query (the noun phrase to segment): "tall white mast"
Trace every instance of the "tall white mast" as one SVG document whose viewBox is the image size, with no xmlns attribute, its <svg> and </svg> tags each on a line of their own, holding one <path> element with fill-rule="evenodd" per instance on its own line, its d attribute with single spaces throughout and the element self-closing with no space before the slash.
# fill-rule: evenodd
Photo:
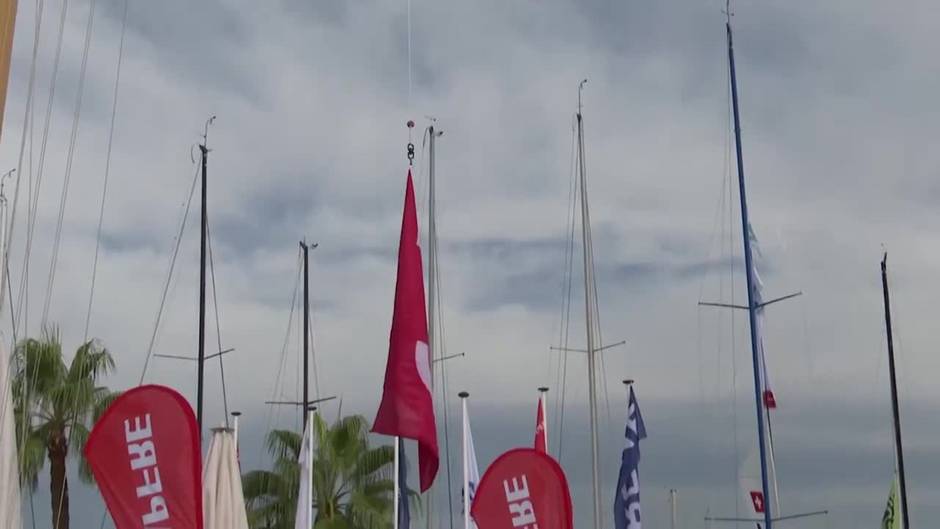
<svg viewBox="0 0 940 529">
<path fill-rule="evenodd" d="M 459 394 L 462 406 L 462 447 L 463 483 L 462 487 L 463 493 L 463 507 L 464 529 L 471 529 L 470 522 L 470 510 L 471 506 L 470 497 L 468 459 L 467 454 L 470 448 L 468 445 L 468 421 L 467 400 L 469 393 L 464 391 Z"/>
<path fill-rule="evenodd" d="M 600 529 L 602 518 L 598 461 L 599 453 L 597 415 L 597 394 L 594 331 L 594 305 L 592 298 L 594 282 L 590 240 L 590 223 L 587 194 L 583 123 L 581 111 L 581 93 L 586 79 L 579 84 L 579 95 L 577 119 L 578 163 L 581 199 L 582 234 L 584 277 L 586 343 L 588 366 L 589 413 L 590 417 L 593 502 L 593 529 Z"/>
</svg>

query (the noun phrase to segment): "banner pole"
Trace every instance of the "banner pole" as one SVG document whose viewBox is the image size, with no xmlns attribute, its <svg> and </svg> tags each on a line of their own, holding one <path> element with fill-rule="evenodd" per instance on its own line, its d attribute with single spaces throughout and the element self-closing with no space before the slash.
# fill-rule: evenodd
<svg viewBox="0 0 940 529">
<path fill-rule="evenodd" d="M 467 400 L 469 393 L 464 391 L 458 394 L 462 403 L 462 439 L 463 455 L 462 459 L 463 473 L 463 493 L 464 529 L 470 529 L 470 509 L 471 507 L 469 489 L 468 462 L 468 419 Z"/>
</svg>

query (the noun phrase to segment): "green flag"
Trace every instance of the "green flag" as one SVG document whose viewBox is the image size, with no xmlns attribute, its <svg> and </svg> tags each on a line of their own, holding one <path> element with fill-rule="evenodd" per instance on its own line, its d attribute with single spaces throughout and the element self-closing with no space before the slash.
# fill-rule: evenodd
<svg viewBox="0 0 940 529">
<path fill-rule="evenodd" d="M 897 476 L 894 477 L 889 494 L 885 511 L 883 517 L 881 527 L 883 529 L 901 529 L 901 519 L 899 502 L 898 481 Z"/>
</svg>

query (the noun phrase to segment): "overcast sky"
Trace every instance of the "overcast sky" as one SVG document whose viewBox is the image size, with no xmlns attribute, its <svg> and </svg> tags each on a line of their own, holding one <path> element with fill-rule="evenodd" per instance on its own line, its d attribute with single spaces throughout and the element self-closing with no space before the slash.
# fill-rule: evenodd
<svg viewBox="0 0 940 529">
<path fill-rule="evenodd" d="M 444 352 L 468 354 L 448 363 L 447 391 L 469 390 L 480 465 L 532 439 L 537 385 L 553 385 L 550 419 L 557 421 L 558 357 L 547 349 L 559 339 L 573 123 L 578 83 L 583 77 L 588 179 L 604 343 L 629 342 L 606 352 L 602 435 L 605 509 L 612 503 L 625 409 L 620 379 L 634 377 L 648 432 L 641 465 L 644 522 L 650 527 L 668 526 L 667 489 L 679 489 L 681 527 L 702 527 L 704 516 L 734 514 L 738 465 L 754 444 L 752 385 L 744 315 L 697 308 L 699 299 L 732 301 L 742 300 L 738 209 L 726 195 L 730 145 L 724 0 L 443 2 L 412 0 L 412 81 L 409 95 L 407 2 L 296 0 L 260 2 L 166 0 L 130 3 L 109 184 L 90 333 L 113 351 L 119 369 L 106 383 L 116 389 L 136 385 L 141 375 L 179 223 L 196 167 L 190 156 L 209 115 L 219 116 L 209 132 L 209 210 L 223 348 L 237 349 L 225 358 L 229 408 L 244 411 L 243 465 L 263 465 L 262 435 L 268 426 L 297 427 L 293 413 L 264 406 L 271 397 L 297 398 L 297 318 L 282 357 L 298 268 L 298 239 L 313 241 L 311 276 L 319 395 L 341 395 L 343 413 L 375 414 L 385 365 L 406 162 L 407 120 L 414 118 L 420 214 L 426 214 L 427 172 L 421 131 L 432 115 L 445 133 L 437 144 L 437 200 Z M 760 240 L 763 278 L 768 298 L 802 290 L 803 296 L 767 309 L 767 358 L 779 407 L 774 424 L 783 511 L 830 509 L 829 516 L 800 526 L 831 529 L 878 526 L 890 484 L 893 462 L 879 269 L 882 248 L 889 249 L 912 518 L 917 525 L 939 516 L 937 376 L 940 364 L 935 338 L 940 260 L 935 98 L 940 86 L 934 51 L 940 8 L 926 0 L 891 3 L 861 0 L 775 2 L 744 0 L 734 3 L 735 41 L 751 219 Z M 123 9 L 121 0 L 98 1 L 49 320 L 59 325 L 67 351 L 83 338 Z M 37 65 L 32 157 L 27 143 L 11 268 L 17 293 L 22 269 L 26 183 L 44 166 L 28 293 L 28 321 L 18 321 L 20 334 L 39 332 L 74 111 L 89 2 L 70 2 L 45 158 L 40 157 L 61 1 L 45 2 Z M 154 352 L 194 356 L 197 336 L 198 211 L 192 209 Z M 578 526 L 590 523 L 585 360 L 571 353 L 562 460 L 571 480 Z M 0 158 L 11 169 L 19 158 L 36 17 L 33 2 L 21 2 Z M 194 364 L 155 358 L 144 378 L 195 396 Z M 103 508 L 95 490 L 74 486 L 73 527 L 97 527 Z M 224 417 L 217 363 L 208 368 L 207 421 L 217 425 Z M 583 347 L 581 290 L 574 285 L 570 346 Z M 459 479 L 457 403 L 449 399 L 455 484 Z M 45 482 L 36 496 L 37 527 L 49 526 Z M 443 478 L 435 500 L 436 517 L 447 509 Z M 209 312 L 209 350 L 217 349 L 214 314 Z M 335 415 L 339 400 L 323 407 Z"/>
</svg>

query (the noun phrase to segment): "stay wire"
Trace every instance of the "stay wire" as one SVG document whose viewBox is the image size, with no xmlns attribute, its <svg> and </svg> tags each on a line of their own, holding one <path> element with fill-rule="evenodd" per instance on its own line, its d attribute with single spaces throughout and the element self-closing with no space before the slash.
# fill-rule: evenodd
<svg viewBox="0 0 940 529">
<path fill-rule="evenodd" d="M 574 121 L 572 121 L 572 134 L 570 176 L 568 225 L 566 226 L 567 234 L 566 265 L 565 276 L 567 284 L 563 299 L 563 320 L 560 358 L 561 362 L 561 380 L 560 403 L 557 407 L 558 420 L 556 421 L 558 432 L 557 452 L 559 461 L 562 461 L 563 450 L 565 409 L 567 388 L 567 377 L 570 329 L 571 305 L 573 281 L 574 247 L 576 220 L 575 222 L 575 212 L 580 191 L 577 185 L 576 144 L 576 134 Z"/>
<path fill-rule="evenodd" d="M 20 287 L 20 297 L 17 304 L 18 317 L 24 303 L 28 303 L 28 271 L 33 239 L 38 213 L 38 205 L 49 134 L 54 109 L 55 95 L 62 49 L 64 33 L 68 9 L 68 0 L 63 0 L 58 31 L 56 50 L 54 58 L 49 94 L 42 136 L 35 189 L 31 191 L 32 195 L 28 213 L 26 239 L 23 260 L 22 277 Z M 24 332 L 29 332 L 23 325 Z"/>
<path fill-rule="evenodd" d="M 282 344 L 278 365 L 278 369 L 271 392 L 271 401 L 276 401 L 282 378 L 293 324 L 294 311 L 297 304 L 297 300 L 302 274 L 302 256 L 298 248 L 295 279 L 289 309 L 287 326 Z M 275 403 L 268 406 L 265 431 L 270 431 L 275 419 L 274 415 Z M 263 446 L 259 446 L 259 460 L 263 457 L 264 451 Z"/>
<path fill-rule="evenodd" d="M 229 411 L 227 397 L 226 383 L 221 336 L 220 316 L 215 275 L 210 223 L 207 218 L 207 241 L 212 291 L 213 304 L 217 335 L 218 356 L 219 364 L 221 385 L 224 415 L 225 419 L 225 427 L 229 429 Z"/>
<path fill-rule="evenodd" d="M 445 442 L 448 499 L 450 529 L 453 529 L 453 499 L 451 465 L 451 455 L 449 437 L 449 423 L 448 418 L 449 396 L 447 388 L 445 364 L 447 360 L 443 360 L 447 355 L 443 305 L 442 285 L 439 262 L 439 244 L 434 244 L 434 261 L 437 265 L 434 271 L 437 286 L 435 295 L 436 299 L 437 315 L 436 321 L 439 332 L 439 338 L 438 343 L 442 377 L 443 411 Z"/>
<path fill-rule="evenodd" d="M 165 305 L 173 276 L 178 255 L 196 187 L 198 182 L 200 166 L 197 164 L 193 164 L 196 166 L 188 196 L 180 223 L 179 228 L 176 233 L 174 248 L 171 254 L 166 280 L 164 284 L 158 309 L 143 368 L 137 385 L 143 384 L 153 353 L 155 344 L 160 326 Z"/>
<path fill-rule="evenodd" d="M 68 199 L 75 148 L 77 143 L 88 60 L 93 32 L 94 18 L 97 0 L 90 0 L 88 18 L 85 30 L 84 45 L 73 114 L 72 125 L 67 153 L 65 170 L 60 198 L 57 221 L 47 283 L 47 287 L 41 321 L 44 326 L 48 323 L 48 317 L 54 290 L 54 284 L 61 241 L 61 237 L 65 211 Z"/>
<path fill-rule="evenodd" d="M 32 56 L 27 91 L 27 97 L 24 112 L 23 125 L 20 143 L 16 174 L 16 179 L 13 203 L 11 209 L 10 221 L 4 235 L 7 245 L 4 250 L 3 265 L 9 275 L 10 248 L 13 238 L 17 207 L 19 200 L 24 155 L 26 151 L 26 141 L 28 137 L 32 140 L 31 134 L 33 119 L 32 111 L 33 107 L 33 97 L 35 90 L 36 69 L 41 31 L 41 26 L 44 4 L 44 0 L 38 0 L 36 10 L 36 19 L 34 33 Z M 6 294 L 10 296 L 12 313 L 12 301 L 13 295 L 11 282 L 8 281 L 7 289 L 0 288 L 0 305 L 2 305 L 2 299 Z M 11 318 L 16 321 L 16 314 L 11 314 Z M 30 142 L 30 152 L 32 149 L 32 141 Z M 31 200 L 28 197 L 28 205 Z"/>
<path fill-rule="evenodd" d="M 93 262 L 91 284 L 86 312 L 84 332 L 84 342 L 88 335 L 95 291 L 103 222 L 110 174 L 113 141 L 116 119 L 125 40 L 128 12 L 129 0 L 124 0 L 121 28 L 112 103 L 111 114 L 105 160 L 105 166 L 96 235 L 96 241 Z"/>
</svg>

